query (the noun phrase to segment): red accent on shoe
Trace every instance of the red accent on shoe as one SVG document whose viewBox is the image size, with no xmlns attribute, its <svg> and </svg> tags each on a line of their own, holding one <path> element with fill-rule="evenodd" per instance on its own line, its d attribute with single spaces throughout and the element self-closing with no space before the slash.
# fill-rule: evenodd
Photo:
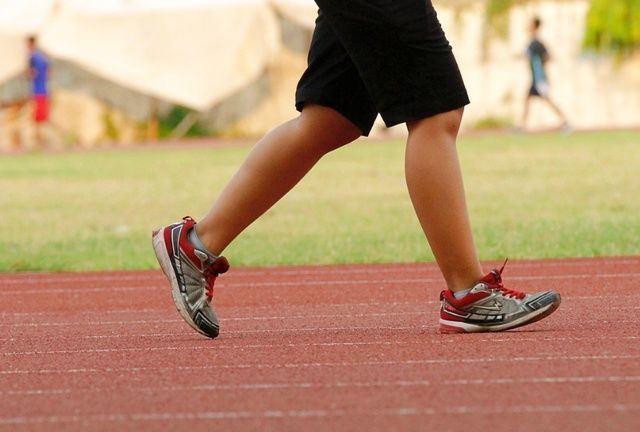
<svg viewBox="0 0 640 432">
<path fill-rule="evenodd" d="M 463 328 L 451 326 L 444 324 L 440 323 L 439 328 L 439 332 L 445 334 L 453 334 L 466 333 L 466 332 Z"/>
<path fill-rule="evenodd" d="M 454 296 L 452 291 L 446 290 L 441 292 L 440 297 L 442 304 L 440 314 L 442 319 L 453 321 L 464 321 L 464 317 L 468 314 L 462 310 L 456 308 L 452 303 L 457 301 Z"/>
<path fill-rule="evenodd" d="M 454 293 L 450 290 L 441 291 L 440 298 L 444 305 L 441 309 L 441 318 L 453 321 L 465 321 L 460 316 L 466 316 L 464 310 L 466 306 L 481 300 L 491 294 L 484 292 L 470 293 L 459 299 L 455 297 Z M 507 261 L 506 259 L 501 268 L 493 270 L 478 281 L 478 283 L 484 283 L 491 289 L 500 291 L 503 296 L 521 299 L 526 298 L 526 293 L 515 290 L 508 289 L 503 286 L 501 276 L 504 270 Z"/>
<path fill-rule="evenodd" d="M 214 285 L 216 278 L 219 274 L 224 273 L 229 269 L 229 263 L 225 257 L 219 257 L 210 264 L 207 267 L 204 271 L 204 276 L 207 283 L 207 297 L 208 301 L 212 300 L 214 292 Z"/>
<path fill-rule="evenodd" d="M 466 295 L 459 299 L 455 297 L 454 293 L 450 290 L 445 290 L 447 291 L 443 291 L 442 295 L 447 303 L 460 310 L 464 309 L 468 305 L 476 302 L 490 295 L 489 293 L 485 292 L 470 293 Z"/>
<path fill-rule="evenodd" d="M 199 257 L 195 254 L 193 245 L 188 241 L 187 236 L 188 232 L 195 226 L 196 222 L 190 216 L 186 216 L 182 219 L 184 220 L 183 225 L 180 232 L 179 239 L 179 244 L 180 248 L 194 265 L 201 270 L 204 271 L 205 269 L 203 264 Z"/>
<path fill-rule="evenodd" d="M 164 238 L 164 242 L 167 249 L 168 255 L 170 258 L 174 255 L 173 248 L 173 244 L 171 236 L 172 236 L 172 231 L 171 226 L 164 228 L 163 236 Z"/>
<path fill-rule="evenodd" d="M 441 306 L 440 314 L 441 318 L 451 321 L 464 321 L 468 314 L 463 310 L 465 306 L 488 296 L 489 294 L 485 292 L 470 294 L 466 295 L 460 299 L 455 298 L 454 293 L 450 290 L 446 290 L 441 293 L 442 308 Z"/>
<path fill-rule="evenodd" d="M 509 297 L 513 297 L 517 299 L 522 299 L 526 297 L 526 293 L 522 292 L 516 290 L 508 289 L 503 285 L 502 280 L 502 274 L 508 260 L 507 258 L 499 270 L 495 269 L 481 279 L 479 282 L 486 283 L 490 288 L 500 290 L 504 296 Z"/>
<path fill-rule="evenodd" d="M 226 258 L 221 256 L 209 263 L 202 262 L 200 258 L 196 255 L 194 246 L 188 241 L 187 236 L 188 232 L 193 229 L 196 223 L 194 219 L 189 216 L 184 216 L 179 235 L 178 242 L 179 248 L 194 265 L 202 271 L 206 284 L 206 294 L 208 301 L 212 301 L 215 281 L 218 275 L 226 272 L 229 268 L 229 264 Z M 179 225 L 175 225 L 165 228 L 164 235 L 165 242 L 170 255 L 172 254 L 173 247 L 172 236 L 172 229 Z"/>
</svg>

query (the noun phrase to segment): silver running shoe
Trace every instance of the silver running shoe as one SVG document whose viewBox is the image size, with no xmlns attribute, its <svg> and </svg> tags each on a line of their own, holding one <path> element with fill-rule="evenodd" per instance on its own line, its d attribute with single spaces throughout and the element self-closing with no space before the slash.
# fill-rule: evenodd
<svg viewBox="0 0 640 432">
<path fill-rule="evenodd" d="M 502 283 L 504 264 L 500 270 L 494 270 L 480 280 L 463 298 L 456 299 L 451 290 L 442 291 L 441 296 L 440 333 L 489 332 L 502 331 L 533 323 L 544 318 L 553 312 L 559 307 L 561 300 L 560 294 L 554 291 L 549 291 L 533 294 L 529 294 L 505 288 Z"/>
<path fill-rule="evenodd" d="M 202 334 L 211 338 L 217 337 L 219 333 L 219 324 L 217 316 L 211 306 L 215 279 L 218 275 L 226 272 L 229 267 L 228 261 L 223 256 L 211 259 L 207 253 L 196 248 L 187 240 L 187 234 L 197 223 L 190 217 L 185 217 L 183 220 L 153 232 L 152 241 L 157 259 L 165 275 L 169 281 L 174 302 L 178 311 L 184 320 L 193 328 Z"/>
</svg>

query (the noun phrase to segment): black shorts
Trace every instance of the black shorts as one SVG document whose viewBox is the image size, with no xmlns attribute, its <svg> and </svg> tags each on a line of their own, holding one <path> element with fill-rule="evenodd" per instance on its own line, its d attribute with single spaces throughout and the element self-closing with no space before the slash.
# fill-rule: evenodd
<svg viewBox="0 0 640 432">
<path fill-rule="evenodd" d="M 532 82 L 531 86 L 530 87 L 528 95 L 532 97 L 545 97 L 548 95 L 549 91 L 549 85 L 545 82 Z"/>
<path fill-rule="evenodd" d="M 317 104 L 335 109 L 357 126 L 367 136 L 379 112 L 388 126 L 424 118 L 457 109 L 470 102 L 458 66 L 430 1 L 424 0 L 315 0 L 320 9 L 309 52 L 308 67 L 299 81 L 296 93 L 296 109 L 301 111 L 306 104 Z"/>
</svg>

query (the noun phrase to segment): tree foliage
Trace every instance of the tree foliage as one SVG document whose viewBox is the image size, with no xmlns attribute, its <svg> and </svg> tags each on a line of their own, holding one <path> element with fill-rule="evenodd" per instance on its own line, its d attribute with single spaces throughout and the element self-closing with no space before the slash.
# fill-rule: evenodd
<svg viewBox="0 0 640 432">
<path fill-rule="evenodd" d="M 627 54 L 640 48 L 640 0 L 592 0 L 590 9 L 587 16 L 586 31 L 584 42 L 585 47 L 591 48 L 601 51 L 613 52 L 619 54 Z"/>
<path fill-rule="evenodd" d="M 509 12 L 512 7 L 519 3 L 522 3 L 527 0 L 489 0 L 486 2 L 485 13 L 489 32 L 501 37 L 505 37 L 508 31 L 509 23 Z"/>
</svg>

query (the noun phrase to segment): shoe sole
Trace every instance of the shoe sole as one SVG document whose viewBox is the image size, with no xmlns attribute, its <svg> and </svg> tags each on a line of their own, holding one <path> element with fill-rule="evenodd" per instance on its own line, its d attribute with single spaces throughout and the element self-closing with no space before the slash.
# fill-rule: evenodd
<svg viewBox="0 0 640 432">
<path fill-rule="evenodd" d="M 152 242 L 157 260 L 165 276 L 169 279 L 172 297 L 176 308 L 180 315 L 187 323 L 191 327 L 198 332 L 210 338 L 211 336 L 203 332 L 195 323 L 186 309 L 184 300 L 177 281 L 173 268 L 171 260 L 168 255 L 164 240 L 164 229 L 160 229 L 152 232 Z"/>
<path fill-rule="evenodd" d="M 461 322 L 440 319 L 440 323 L 439 332 L 444 334 L 455 333 L 468 333 L 491 332 L 499 332 L 513 329 L 536 322 L 548 316 L 558 308 L 561 302 L 561 298 L 558 293 L 558 299 L 549 305 L 537 310 L 530 314 L 508 323 L 497 325 L 487 326 L 483 326 Z"/>
</svg>

